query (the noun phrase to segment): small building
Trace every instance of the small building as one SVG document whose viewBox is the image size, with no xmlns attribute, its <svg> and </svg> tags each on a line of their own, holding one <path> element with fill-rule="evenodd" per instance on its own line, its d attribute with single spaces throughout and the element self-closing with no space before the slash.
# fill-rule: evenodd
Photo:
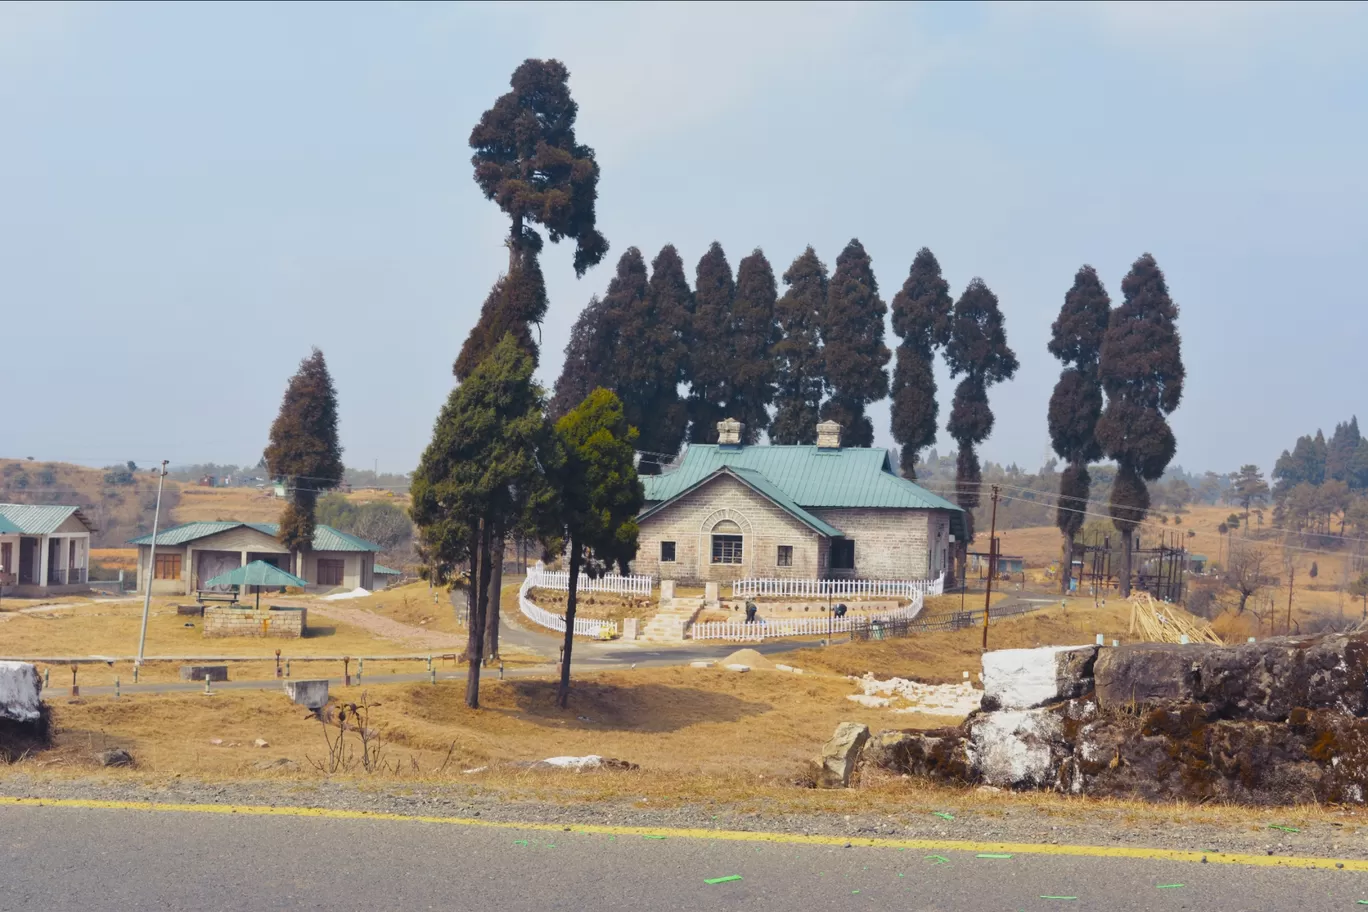
<svg viewBox="0 0 1368 912">
<path fill-rule="evenodd" d="M 1191 573 L 1200 574 L 1204 574 L 1209 559 L 1205 554 L 1193 554 L 1187 555 L 1187 563 L 1186 570 Z"/>
<path fill-rule="evenodd" d="M 293 555 L 278 541 L 278 524 L 215 521 L 185 523 L 158 532 L 154 567 L 150 567 L 152 535 L 143 536 L 128 543 L 138 547 L 138 591 L 144 592 L 151 574 L 153 594 L 188 595 L 203 589 L 203 582 L 256 560 L 263 560 L 309 581 L 313 590 L 375 588 L 374 558 L 380 546 L 324 525 L 316 526 L 310 552 Z"/>
<path fill-rule="evenodd" d="M 999 577 L 1022 574 L 1025 569 L 1025 557 L 999 554 L 994 558 L 995 570 Z M 981 580 L 988 572 L 989 558 L 988 552 L 968 552 L 969 564 L 969 572 L 978 573 Z"/>
<path fill-rule="evenodd" d="M 402 572 L 377 563 L 373 566 L 375 589 L 387 588 L 402 577 Z"/>
<path fill-rule="evenodd" d="M 742 423 L 729 419 L 718 423 L 718 445 L 690 445 L 678 467 L 663 474 L 642 477 L 647 505 L 639 515 L 639 548 L 632 572 L 687 582 L 725 581 L 749 578 L 823 579 L 842 578 L 910 580 L 933 579 L 950 570 L 950 545 L 965 530 L 963 509 L 894 474 L 886 449 L 840 447 L 840 426 L 833 422 L 819 423 L 816 445 L 742 445 Z"/>
<path fill-rule="evenodd" d="M 87 585 L 91 533 L 98 530 L 77 506 L 0 504 L 0 585 L 4 594 L 35 597 L 79 591 Z"/>
</svg>

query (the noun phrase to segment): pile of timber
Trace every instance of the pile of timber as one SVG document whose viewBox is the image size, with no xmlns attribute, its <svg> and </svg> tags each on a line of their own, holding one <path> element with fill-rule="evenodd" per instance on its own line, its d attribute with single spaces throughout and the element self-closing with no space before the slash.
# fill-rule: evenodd
<svg viewBox="0 0 1368 912">
<path fill-rule="evenodd" d="M 1131 595 L 1130 636 L 1149 642 L 1177 644 L 1185 642 L 1223 645 L 1223 642 L 1207 623 L 1184 612 L 1172 605 L 1157 602 L 1147 591 Z"/>
</svg>

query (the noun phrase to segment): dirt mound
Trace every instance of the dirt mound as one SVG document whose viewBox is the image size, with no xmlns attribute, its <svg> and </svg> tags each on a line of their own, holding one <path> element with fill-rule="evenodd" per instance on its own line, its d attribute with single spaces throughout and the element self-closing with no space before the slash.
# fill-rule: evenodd
<svg viewBox="0 0 1368 912">
<path fill-rule="evenodd" d="M 776 664 L 753 648 L 745 648 L 735 652 L 719 662 L 722 667 L 732 664 L 739 664 L 748 666 L 753 669 L 774 669 Z"/>
</svg>

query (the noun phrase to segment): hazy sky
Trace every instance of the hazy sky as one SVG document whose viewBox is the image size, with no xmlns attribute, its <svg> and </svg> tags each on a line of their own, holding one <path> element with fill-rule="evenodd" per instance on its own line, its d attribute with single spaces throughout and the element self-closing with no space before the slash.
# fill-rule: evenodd
<svg viewBox="0 0 1368 912">
<path fill-rule="evenodd" d="M 1044 351 L 1050 325 L 1080 263 L 1096 265 L 1115 301 L 1128 265 L 1144 250 L 1156 255 L 1178 304 L 1189 383 L 1174 422 L 1180 463 L 1191 471 L 1270 463 L 1299 434 L 1360 411 L 1368 310 L 1361 271 L 1368 257 L 1368 8 L 1359 5 L 1029 3 L 938 6 L 448 6 L 421 4 L 0 4 L 0 385 L 6 405 L 0 455 L 86 462 L 256 462 L 288 377 L 313 344 L 324 350 L 339 390 L 347 464 L 411 471 L 452 382 L 450 366 L 505 260 L 505 218 L 472 183 L 468 131 L 524 57 L 558 56 L 571 70 L 581 141 L 596 148 L 602 170 L 598 223 L 613 247 L 606 262 L 576 281 L 566 244 L 543 255 L 551 299 L 540 376 L 553 383 L 571 322 L 632 244 L 650 257 L 673 241 L 691 270 L 711 240 L 721 240 L 733 265 L 758 245 L 780 272 L 810 242 L 829 265 L 852 236 L 871 251 L 883 298 L 891 301 L 921 245 L 935 251 L 956 294 L 977 274 L 998 294 L 1021 368 L 1015 380 L 989 391 L 997 426 L 982 455 L 1034 469 L 1047 454 L 1046 404 L 1060 366 Z M 890 443 L 886 402 L 872 408 L 881 445 Z M 941 423 L 948 417 L 951 388 L 941 369 Z"/>
</svg>

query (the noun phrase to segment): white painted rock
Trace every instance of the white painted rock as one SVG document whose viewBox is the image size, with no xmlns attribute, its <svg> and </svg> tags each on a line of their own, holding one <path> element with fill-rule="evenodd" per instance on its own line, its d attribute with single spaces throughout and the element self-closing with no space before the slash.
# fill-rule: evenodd
<svg viewBox="0 0 1368 912">
<path fill-rule="evenodd" d="M 986 711 L 1005 709 L 1026 709 L 1081 696 L 1093 689 L 1093 669 L 1098 651 L 1095 645 L 1073 647 L 1048 647 L 989 651 L 982 656 L 984 690 L 981 707 Z"/>
<path fill-rule="evenodd" d="M 1062 734 L 1059 716 L 1046 709 L 1004 710 L 985 714 L 971 720 L 966 751 L 969 762 L 987 784 L 1000 787 L 1041 787 L 1054 781 L 1055 765 L 1051 744 L 1061 741 Z"/>
<path fill-rule="evenodd" d="M 602 765 L 603 758 L 599 755 L 590 755 L 581 757 L 563 756 L 548 758 L 541 763 L 554 767 L 581 770 L 597 768 Z"/>
<path fill-rule="evenodd" d="M 750 666 L 739 664 L 728 664 L 725 669 L 735 672 L 740 672 L 742 673 L 751 671 Z"/>
<path fill-rule="evenodd" d="M 870 708 L 881 708 L 888 707 L 892 702 L 890 698 L 863 694 L 847 695 L 848 700 Z"/>
<path fill-rule="evenodd" d="M 12 661 L 0 661 L 0 717 L 19 722 L 33 722 L 39 720 L 41 713 L 41 679 L 34 664 Z"/>
<path fill-rule="evenodd" d="M 690 663 L 690 667 L 697 668 L 708 668 L 712 667 L 713 663 L 709 661 L 694 661 Z"/>
</svg>

